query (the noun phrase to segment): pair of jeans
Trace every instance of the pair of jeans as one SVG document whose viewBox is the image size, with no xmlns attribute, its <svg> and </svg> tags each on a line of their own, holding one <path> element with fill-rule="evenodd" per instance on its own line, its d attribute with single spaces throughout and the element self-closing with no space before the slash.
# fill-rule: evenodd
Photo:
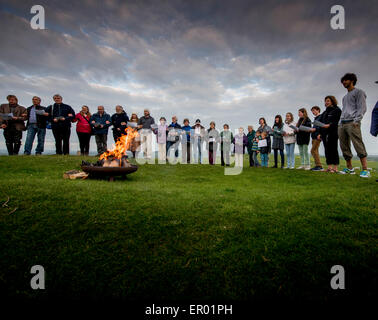
<svg viewBox="0 0 378 320">
<path fill-rule="evenodd" d="M 167 141 L 166 144 L 166 148 L 167 158 L 169 155 L 169 153 L 172 146 L 173 146 L 174 153 L 176 158 L 178 157 L 178 148 L 179 142 L 171 141 Z"/>
<path fill-rule="evenodd" d="M 223 167 L 226 163 L 226 165 L 230 165 L 230 148 L 228 147 L 222 147 L 221 154 L 221 164 Z"/>
<path fill-rule="evenodd" d="M 278 165 L 278 152 L 280 153 L 281 163 L 281 167 L 284 167 L 284 151 L 280 149 L 274 149 L 274 159 L 275 167 L 279 166 Z"/>
<path fill-rule="evenodd" d="M 308 145 L 306 144 L 302 144 L 304 145 L 298 145 L 299 149 L 300 156 L 301 160 L 301 165 L 304 166 L 310 166 L 310 159 L 308 149 Z"/>
<path fill-rule="evenodd" d="M 81 155 L 87 155 L 89 154 L 89 150 L 91 135 L 91 133 L 79 132 L 77 132 L 78 137 L 79 141 Z"/>
<path fill-rule="evenodd" d="M 267 153 L 260 153 L 261 161 L 261 166 L 264 167 L 268 167 L 269 154 Z"/>
<path fill-rule="evenodd" d="M 202 146 L 202 141 L 201 137 L 196 137 L 194 138 L 193 149 L 193 158 L 194 162 L 196 161 L 201 164 L 201 160 Z M 197 159 L 199 160 L 196 160 Z"/>
<path fill-rule="evenodd" d="M 21 144 L 22 136 L 22 131 L 17 130 L 14 125 L 9 125 L 3 132 L 9 156 L 10 155 L 18 155 Z"/>
<path fill-rule="evenodd" d="M 285 144 L 286 153 L 287 157 L 287 167 L 290 168 L 294 168 L 295 166 L 295 154 L 294 156 L 295 143 L 291 143 L 289 144 Z"/>
<path fill-rule="evenodd" d="M 36 150 L 35 149 L 36 154 L 41 154 L 44 150 L 45 137 L 46 133 L 46 128 L 38 128 L 37 124 L 29 124 L 27 130 L 27 135 L 24 150 L 24 154 L 29 155 L 31 154 L 32 148 L 36 134 L 37 136 L 37 141 L 38 141 L 37 145 Z"/>
<path fill-rule="evenodd" d="M 97 151 L 99 155 L 100 155 L 106 151 L 107 151 L 107 134 L 96 134 L 95 137 L 96 142 L 97 146 Z"/>
<path fill-rule="evenodd" d="M 252 151 L 252 155 L 254 163 L 255 168 L 256 167 L 260 166 L 260 164 L 258 160 L 258 155 L 257 151 Z"/>
<path fill-rule="evenodd" d="M 70 127 L 57 127 L 59 128 L 54 128 L 52 129 L 55 140 L 56 148 L 56 154 L 61 155 L 63 152 L 64 156 L 69 154 L 69 141 L 70 137 L 71 129 Z"/>
</svg>

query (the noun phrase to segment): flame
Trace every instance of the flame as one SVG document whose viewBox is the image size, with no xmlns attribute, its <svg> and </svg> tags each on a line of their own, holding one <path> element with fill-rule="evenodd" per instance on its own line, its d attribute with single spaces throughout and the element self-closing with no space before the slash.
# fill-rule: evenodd
<svg viewBox="0 0 378 320">
<path fill-rule="evenodd" d="M 112 150 L 108 150 L 102 154 L 101 154 L 99 159 L 101 160 L 105 159 L 106 160 L 110 157 L 114 159 L 120 159 L 125 155 L 127 150 L 129 149 L 130 145 L 135 138 L 139 136 L 138 132 L 136 128 L 127 127 L 125 130 L 125 134 L 124 134 L 119 138 L 117 140 L 115 145 L 113 145 L 113 149 Z"/>
</svg>

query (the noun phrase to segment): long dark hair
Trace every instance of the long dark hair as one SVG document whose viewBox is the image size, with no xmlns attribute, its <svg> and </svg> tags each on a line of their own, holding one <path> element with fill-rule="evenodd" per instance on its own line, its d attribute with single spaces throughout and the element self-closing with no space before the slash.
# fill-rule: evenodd
<svg viewBox="0 0 378 320">
<path fill-rule="evenodd" d="M 298 111 L 302 112 L 303 116 L 303 118 L 299 118 L 297 123 L 297 127 L 298 127 L 308 119 L 308 114 L 306 109 L 304 108 L 300 108 Z"/>
<path fill-rule="evenodd" d="M 279 127 L 277 128 L 281 128 L 282 127 L 282 123 L 283 123 L 281 115 L 276 115 L 275 118 L 274 123 L 272 127 L 277 126 Z M 276 121 L 277 117 L 279 120 L 279 121 L 277 124 Z"/>
</svg>

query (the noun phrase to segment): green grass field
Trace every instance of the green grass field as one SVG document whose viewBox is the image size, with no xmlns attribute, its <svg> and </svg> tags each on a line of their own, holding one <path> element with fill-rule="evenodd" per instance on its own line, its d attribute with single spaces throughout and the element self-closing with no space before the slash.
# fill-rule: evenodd
<svg viewBox="0 0 378 320">
<path fill-rule="evenodd" d="M 101 180 L 65 180 L 61 177 L 66 170 L 78 169 L 83 158 L 76 156 L 8 157 L 3 155 L 0 160 L 0 282 L 2 293 L 12 298 L 47 298 L 68 297 L 74 299 L 122 298 L 129 300 L 149 299 L 178 301 L 223 299 L 236 301 L 281 298 L 328 301 L 340 297 L 372 297 L 376 294 L 377 276 L 377 172 L 370 179 L 317 172 L 278 169 L 245 168 L 242 174 L 235 176 L 225 176 L 222 167 L 205 165 L 144 165 L 126 179 L 113 182 Z M 30 288 L 30 267 L 39 264 L 46 270 L 46 290 L 35 291 Z M 346 290 L 333 291 L 330 287 L 331 267 L 336 264 L 344 266 L 346 274 Z M 369 167 L 378 168 L 378 162 L 369 162 Z M 1 207 L 10 196 L 9 207 Z M 94 162 L 95 158 L 84 158 Z"/>
</svg>

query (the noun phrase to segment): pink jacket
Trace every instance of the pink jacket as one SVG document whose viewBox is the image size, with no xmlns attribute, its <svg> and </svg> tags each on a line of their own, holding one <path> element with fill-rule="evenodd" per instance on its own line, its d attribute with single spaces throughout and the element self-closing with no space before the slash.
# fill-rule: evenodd
<svg viewBox="0 0 378 320">
<path fill-rule="evenodd" d="M 91 133 L 92 130 L 90 125 L 89 122 L 90 117 L 86 116 L 85 118 L 80 114 L 82 113 L 77 113 L 75 117 L 75 122 L 77 122 L 76 129 L 77 132 L 86 133 Z"/>
</svg>

